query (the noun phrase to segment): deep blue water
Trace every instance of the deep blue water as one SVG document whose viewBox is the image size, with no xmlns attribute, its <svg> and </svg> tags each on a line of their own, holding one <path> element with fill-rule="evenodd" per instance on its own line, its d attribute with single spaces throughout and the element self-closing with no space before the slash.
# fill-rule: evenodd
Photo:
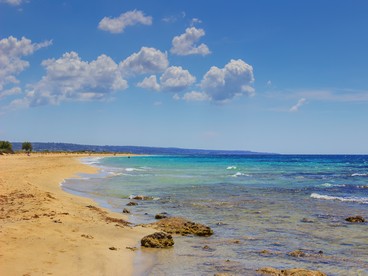
<svg viewBox="0 0 368 276">
<path fill-rule="evenodd" d="M 344 219 L 349 216 L 358 215 L 368 218 L 368 156 L 268 155 L 222 156 L 148 156 L 118 157 L 98 159 L 94 158 L 85 159 L 84 162 L 100 167 L 101 174 L 80 179 L 71 179 L 62 184 L 65 190 L 93 198 L 102 205 L 118 212 L 125 208 L 132 195 L 152 196 L 154 200 L 140 201 L 138 206 L 130 207 L 132 214 L 129 219 L 134 223 L 153 222 L 155 213 L 166 212 L 173 216 L 182 216 L 210 226 L 215 232 L 214 236 L 207 238 L 184 237 L 176 239 L 176 244 L 172 250 L 160 250 L 156 255 L 156 265 L 146 274 L 157 275 L 212 275 L 217 272 L 230 271 L 236 275 L 253 275 L 256 269 L 265 266 L 284 268 L 300 267 L 320 270 L 330 275 L 368 275 L 368 224 L 349 224 Z M 286 253 L 300 249 L 310 254 L 303 258 L 291 257 Z M 150 254 L 142 250 L 141 255 Z M 202 249 L 207 245 L 209 250 Z M 268 249 L 267 254 L 261 252 Z"/>
</svg>

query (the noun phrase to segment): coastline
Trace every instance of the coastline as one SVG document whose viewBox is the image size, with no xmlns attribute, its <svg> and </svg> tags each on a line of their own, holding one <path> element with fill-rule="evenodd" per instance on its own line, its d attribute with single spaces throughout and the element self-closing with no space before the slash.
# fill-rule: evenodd
<svg viewBox="0 0 368 276">
<path fill-rule="evenodd" d="M 6 155 L 0 156 L 0 275 L 32 275 L 36 274 L 77 275 L 132 275 L 134 271 L 135 252 L 126 247 L 136 247 L 142 237 L 153 232 L 151 228 L 131 227 L 125 224 L 126 216 L 108 210 L 100 207 L 92 200 L 67 193 L 61 189 L 60 184 L 64 179 L 75 177 L 79 174 L 94 174 L 98 172 L 97 168 L 81 163 L 78 159 L 91 156 L 87 154 L 51 153 L 45 154 L 34 153 L 29 156 L 24 154 Z M 96 157 L 112 156 L 112 154 L 92 154 Z"/>
</svg>

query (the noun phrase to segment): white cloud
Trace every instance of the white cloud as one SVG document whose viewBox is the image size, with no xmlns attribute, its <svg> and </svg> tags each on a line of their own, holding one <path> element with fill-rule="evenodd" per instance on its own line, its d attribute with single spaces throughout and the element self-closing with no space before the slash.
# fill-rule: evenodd
<svg viewBox="0 0 368 276">
<path fill-rule="evenodd" d="M 0 99 L 3 98 L 7 97 L 8 96 L 17 95 L 21 93 L 21 88 L 19 87 L 13 87 L 11 88 L 6 90 L 0 91 Z"/>
<path fill-rule="evenodd" d="M 64 54 L 60 59 L 49 59 L 42 62 L 46 70 L 46 74 L 38 83 L 28 86 L 27 94 L 23 102 L 30 105 L 57 104 L 64 101 L 76 101 L 99 100 L 108 98 L 112 92 L 125 89 L 127 88 L 127 82 L 122 78 L 117 64 L 109 57 L 105 55 L 101 55 L 97 59 L 90 62 L 81 60 L 78 54 L 74 52 L 70 52 Z M 17 100 L 16 104 L 23 104 Z"/>
<path fill-rule="evenodd" d="M 132 76 L 142 74 L 152 74 L 164 71 L 168 67 L 169 63 L 167 53 L 164 53 L 154 48 L 142 47 L 138 53 L 133 54 L 120 63 L 119 67 L 121 71 L 124 76 Z"/>
<path fill-rule="evenodd" d="M 156 90 L 154 91 L 158 91 L 160 90 L 160 86 L 157 81 L 157 79 L 155 75 L 151 75 L 150 77 L 145 77 L 143 81 L 138 83 L 137 86 L 142 88 Z"/>
<path fill-rule="evenodd" d="M 211 68 L 205 75 L 202 80 L 200 85 L 203 91 L 212 101 L 221 102 L 227 101 L 233 98 L 238 95 L 246 94 L 250 95 L 254 94 L 254 88 L 250 85 L 254 82 L 253 67 L 240 59 L 238 60 L 231 60 L 225 67 L 221 69 L 215 66 L 211 67 Z"/>
<path fill-rule="evenodd" d="M 191 92 L 185 93 L 183 97 L 183 100 L 188 101 L 207 101 L 211 99 L 206 94 L 202 92 L 193 91 Z"/>
<path fill-rule="evenodd" d="M 192 76 L 188 70 L 184 70 L 182 67 L 178 66 L 172 66 L 168 68 L 167 68 L 160 78 L 161 88 L 163 90 L 174 92 L 175 91 L 181 91 L 185 89 L 191 85 L 196 81 L 196 79 L 193 75 Z"/>
<path fill-rule="evenodd" d="M 193 24 L 199 24 L 203 22 L 199 19 L 197 18 L 192 18 L 191 22 L 191 26 L 195 25 Z"/>
<path fill-rule="evenodd" d="M 0 3 L 5 3 L 15 6 L 19 6 L 23 1 L 24 0 L 0 0 Z"/>
<path fill-rule="evenodd" d="M 291 112 L 295 112 L 299 111 L 300 107 L 304 105 L 306 103 L 306 99 L 305 98 L 301 98 L 295 105 L 291 107 L 289 111 Z"/>
<path fill-rule="evenodd" d="M 122 13 L 119 17 L 115 18 L 105 17 L 100 21 L 98 27 L 99 29 L 113 33 L 122 33 L 127 26 L 131 26 L 139 24 L 147 25 L 151 25 L 152 23 L 152 17 L 150 16 L 145 16 L 143 12 L 138 10 L 132 10 L 134 11 L 129 11 L 125 13 Z"/>
<path fill-rule="evenodd" d="M 196 54 L 203 55 L 207 55 L 211 53 L 207 45 L 202 43 L 198 46 L 195 44 L 199 39 L 205 35 L 205 31 L 202 29 L 198 29 L 194 27 L 191 27 L 186 29 L 185 33 L 180 35 L 173 38 L 172 43 L 171 53 L 179 55 L 192 55 Z"/>
<path fill-rule="evenodd" d="M 25 70 L 29 66 L 29 62 L 22 59 L 25 56 L 31 55 L 36 51 L 44 47 L 46 47 L 52 44 L 51 40 L 40 43 L 32 43 L 32 41 L 24 37 L 19 40 L 11 36 L 0 40 L 0 91 L 4 89 L 6 85 L 16 84 L 19 82 L 15 76 Z"/>
</svg>

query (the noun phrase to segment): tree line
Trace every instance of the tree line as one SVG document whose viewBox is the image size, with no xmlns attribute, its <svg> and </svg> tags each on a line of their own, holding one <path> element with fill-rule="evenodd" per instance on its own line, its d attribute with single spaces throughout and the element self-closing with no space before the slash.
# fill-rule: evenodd
<svg viewBox="0 0 368 276">
<path fill-rule="evenodd" d="M 10 154 L 14 153 L 12 145 L 9 141 L 0 141 L 0 154 Z M 28 153 L 32 152 L 33 148 L 31 143 L 27 141 L 22 143 L 22 150 Z"/>
</svg>

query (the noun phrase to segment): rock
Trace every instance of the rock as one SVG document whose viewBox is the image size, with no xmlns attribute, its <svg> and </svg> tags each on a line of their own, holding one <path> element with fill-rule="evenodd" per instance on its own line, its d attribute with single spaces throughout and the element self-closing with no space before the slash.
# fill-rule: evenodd
<svg viewBox="0 0 368 276">
<path fill-rule="evenodd" d="M 117 248 L 115 247 L 109 247 L 110 250 L 117 250 Z"/>
<path fill-rule="evenodd" d="M 141 245 L 145 247 L 158 248 L 163 248 L 170 247 L 174 245 L 174 241 L 171 235 L 163 232 L 156 232 L 156 233 L 143 237 L 141 241 Z"/>
<path fill-rule="evenodd" d="M 135 202 L 134 202 L 130 202 L 126 205 L 129 206 L 135 206 L 139 204 Z"/>
<path fill-rule="evenodd" d="M 231 274 L 227 273 L 218 273 L 214 274 L 214 276 L 231 276 Z"/>
<path fill-rule="evenodd" d="M 294 250 L 296 251 L 289 252 L 288 255 L 294 257 L 305 257 L 306 255 L 303 251 L 299 250 Z"/>
<path fill-rule="evenodd" d="M 349 217 L 345 219 L 347 221 L 353 223 L 360 223 L 365 222 L 365 219 L 361 216 L 356 216 L 354 217 Z"/>
<path fill-rule="evenodd" d="M 314 223 L 314 221 L 310 219 L 306 218 L 304 218 L 300 221 L 303 223 Z"/>
<path fill-rule="evenodd" d="M 153 197 L 141 195 L 137 195 L 137 196 L 132 197 L 132 199 L 139 200 L 153 200 Z"/>
<path fill-rule="evenodd" d="M 129 214 L 130 212 L 131 211 L 126 208 L 124 208 L 123 211 L 123 213 Z"/>
<path fill-rule="evenodd" d="M 155 219 L 162 219 L 167 218 L 167 213 L 165 212 L 161 213 L 155 215 Z"/>
<path fill-rule="evenodd" d="M 257 272 L 262 275 L 284 276 L 328 276 L 324 273 L 319 271 L 313 270 L 309 270 L 298 268 L 284 270 L 280 270 L 270 267 L 267 267 L 259 269 L 258 268 Z"/>
<path fill-rule="evenodd" d="M 152 227 L 166 232 L 171 234 L 190 235 L 190 234 L 200 236 L 210 236 L 213 234 L 213 230 L 209 227 L 202 224 L 197 223 L 193 222 L 190 221 L 180 217 L 174 217 L 170 218 L 166 218 L 162 219 L 157 222 L 150 224 Z"/>
</svg>

